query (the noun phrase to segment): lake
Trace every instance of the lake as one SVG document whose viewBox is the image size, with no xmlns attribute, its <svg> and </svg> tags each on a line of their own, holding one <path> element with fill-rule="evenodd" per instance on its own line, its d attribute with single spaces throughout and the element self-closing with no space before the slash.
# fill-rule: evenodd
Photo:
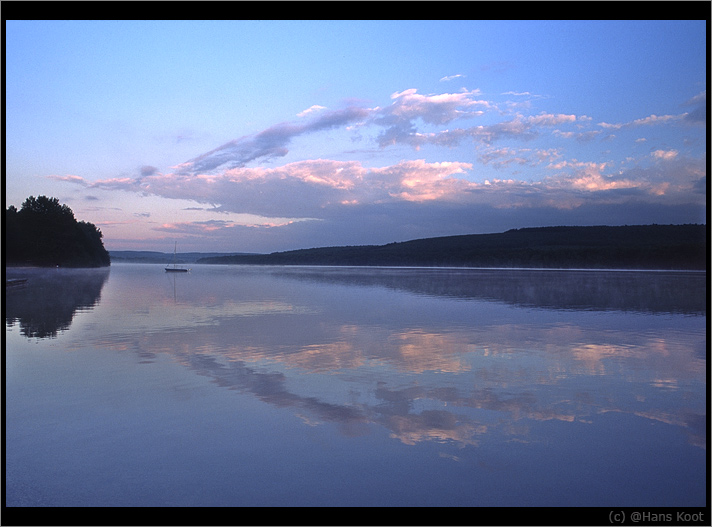
<svg viewBox="0 0 712 527">
<path fill-rule="evenodd" d="M 194 265 L 189 273 L 165 273 L 161 265 L 115 264 L 109 269 L 7 269 L 7 277 L 28 277 L 26 285 L 6 289 L 6 497 L 8 506 L 463 506 L 510 507 L 705 507 L 707 498 L 706 273 L 687 272 L 573 271 L 543 270 L 229 266 Z"/>
</svg>

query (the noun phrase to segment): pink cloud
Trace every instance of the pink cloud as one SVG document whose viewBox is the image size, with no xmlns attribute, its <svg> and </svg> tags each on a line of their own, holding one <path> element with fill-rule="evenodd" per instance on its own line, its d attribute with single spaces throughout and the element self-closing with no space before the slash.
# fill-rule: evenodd
<svg viewBox="0 0 712 527">
<path fill-rule="evenodd" d="M 665 161 L 673 160 L 677 157 L 679 152 L 676 150 L 665 150 L 659 149 L 652 152 L 651 155 L 653 158 Z"/>
<path fill-rule="evenodd" d="M 280 226 L 270 231 L 303 231 L 308 227 L 321 229 L 328 221 L 295 221 L 301 219 L 331 220 L 341 224 L 367 211 L 372 217 L 396 224 L 424 226 L 429 214 L 457 214 L 470 217 L 483 211 L 543 208 L 560 211 L 597 203 L 623 204 L 632 197 L 638 203 L 674 204 L 701 203 L 706 175 L 702 161 L 686 159 L 675 150 L 657 150 L 619 164 L 591 162 L 583 148 L 568 141 L 547 144 L 546 139 L 572 139 L 584 143 L 618 129 L 669 124 L 685 120 L 687 115 L 653 115 L 625 123 L 592 125 L 591 117 L 566 113 L 543 112 L 533 115 L 485 100 L 477 89 L 452 93 L 420 94 L 414 88 L 393 93 L 389 105 L 371 108 L 356 102 L 335 111 L 315 104 L 297 115 L 294 121 L 278 123 L 254 134 L 232 140 L 163 172 L 151 165 L 138 166 L 133 177 L 122 176 L 91 181 L 79 175 L 47 176 L 55 180 L 109 192 L 116 190 L 189 201 L 209 206 L 205 213 L 255 214 L 254 227 Z M 395 150 L 396 160 L 368 166 L 366 162 L 310 158 L 310 151 L 289 157 L 293 142 L 301 153 L 299 139 L 312 134 L 324 134 L 325 144 L 344 139 L 336 133 L 353 135 L 356 129 L 361 139 L 371 133 L 372 145 L 382 149 L 401 145 L 424 150 L 423 159 L 404 161 L 402 151 Z M 194 237 L 245 234 L 251 223 L 242 221 L 165 223 L 155 230 Z M 450 148 L 447 162 L 433 162 L 435 147 Z M 541 167 L 527 179 L 519 175 L 529 167 Z M 581 160 L 571 158 L 566 149 L 573 147 Z M 493 178 L 492 169 L 508 171 Z M 473 150 L 479 165 L 457 159 L 473 160 Z M 368 147 L 362 150 L 375 155 L 376 150 Z M 406 209 L 415 216 L 399 216 Z M 704 102 L 700 96 L 689 104 Z"/>
<path fill-rule="evenodd" d="M 473 114 L 468 109 L 473 107 L 490 108 L 493 104 L 484 100 L 477 100 L 472 97 L 479 93 L 466 91 L 458 93 L 450 93 L 431 95 L 421 95 L 414 89 L 409 89 L 402 92 L 396 92 L 390 96 L 394 103 L 383 112 L 409 121 L 420 117 L 424 122 L 432 124 L 444 124 L 458 118 Z M 475 112 L 476 116 L 482 112 Z"/>
<path fill-rule="evenodd" d="M 73 183 L 78 184 L 84 186 L 88 186 L 89 184 L 83 177 L 74 175 L 58 176 L 60 175 L 48 175 L 47 178 L 65 182 Z"/>
<path fill-rule="evenodd" d="M 153 230 L 173 233 L 190 234 L 206 234 L 234 227 L 234 223 L 229 221 L 213 220 L 206 221 L 184 222 L 164 223 L 159 226 L 154 227 Z"/>
<path fill-rule="evenodd" d="M 483 162 L 503 166 L 512 163 L 535 165 L 548 161 L 547 169 L 557 172 L 538 181 L 525 181 L 510 177 L 477 182 L 472 163 L 454 162 L 427 162 L 423 159 L 401 162 L 379 167 L 366 167 L 361 162 L 320 159 L 299 161 L 274 168 L 260 167 L 237 167 L 220 172 L 193 176 L 183 173 L 156 174 L 139 178 L 118 178 L 100 181 L 90 185 L 109 190 L 130 190 L 175 199 L 184 199 L 211 205 L 214 211 L 252 214 L 268 218 L 287 218 L 274 223 L 283 226 L 298 218 L 317 219 L 345 207 L 366 206 L 387 207 L 398 202 L 485 205 L 497 207 L 523 207 L 544 206 L 556 208 L 570 208 L 594 200 L 605 202 L 626 200 L 630 195 L 621 193 L 636 191 L 639 199 L 652 199 L 675 192 L 689 197 L 704 174 L 696 173 L 682 180 L 684 162 L 674 171 L 641 170 L 624 173 L 607 173 L 611 164 L 561 159 L 561 153 L 555 149 L 516 149 L 504 147 L 487 150 L 483 155 Z M 191 232 L 209 232 L 229 228 L 229 223 L 190 223 Z M 672 152 L 652 153 L 656 158 L 675 160 Z M 166 224 L 159 229 L 176 229 L 179 224 Z M 66 178 L 71 183 L 77 178 Z"/>
</svg>

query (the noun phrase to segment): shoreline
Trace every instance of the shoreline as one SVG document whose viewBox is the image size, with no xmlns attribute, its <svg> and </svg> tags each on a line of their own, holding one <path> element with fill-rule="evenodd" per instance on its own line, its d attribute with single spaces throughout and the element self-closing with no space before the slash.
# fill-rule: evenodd
<svg viewBox="0 0 712 527">
<path fill-rule="evenodd" d="M 649 272 L 662 273 L 666 272 L 685 273 L 706 273 L 708 269 L 623 268 L 617 267 L 592 267 L 588 268 L 582 267 L 512 267 L 494 266 L 490 267 L 474 266 L 456 266 L 378 265 L 326 264 L 290 264 L 268 263 L 219 263 L 195 262 L 194 265 L 203 266 L 227 266 L 261 268 L 273 267 L 284 268 L 324 268 L 347 269 L 414 270 L 435 270 L 458 271 L 472 270 L 481 271 L 564 271 L 587 272 Z M 156 262 L 115 262 L 112 266 L 134 265 L 163 266 L 164 264 Z M 86 269 L 97 269 L 95 268 L 82 268 Z"/>
</svg>

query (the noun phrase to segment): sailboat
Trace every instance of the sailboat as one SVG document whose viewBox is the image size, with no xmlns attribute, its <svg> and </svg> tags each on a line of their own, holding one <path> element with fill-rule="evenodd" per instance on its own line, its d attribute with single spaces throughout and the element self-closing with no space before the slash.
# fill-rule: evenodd
<svg viewBox="0 0 712 527">
<path fill-rule="evenodd" d="M 188 272 L 189 270 L 188 268 L 180 267 L 176 267 L 175 260 L 176 256 L 177 242 L 175 242 L 174 251 L 173 263 L 172 267 L 169 266 L 165 267 L 165 271 L 168 272 Z"/>
</svg>

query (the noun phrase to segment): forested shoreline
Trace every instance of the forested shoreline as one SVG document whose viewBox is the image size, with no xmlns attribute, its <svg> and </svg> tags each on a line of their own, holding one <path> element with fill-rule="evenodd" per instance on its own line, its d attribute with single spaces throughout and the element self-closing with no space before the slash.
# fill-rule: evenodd
<svg viewBox="0 0 712 527">
<path fill-rule="evenodd" d="M 235 255 L 200 259 L 197 263 L 218 264 L 398 266 L 571 268 L 605 269 L 610 268 L 703 270 L 707 268 L 707 226 L 703 224 L 655 225 L 574 227 L 566 226 L 513 229 L 502 233 L 463 235 L 421 239 L 384 245 L 326 247 L 253 255 Z"/>
<path fill-rule="evenodd" d="M 706 270 L 708 261 L 707 226 L 703 224 L 665 225 L 649 225 L 573 227 L 566 226 L 513 229 L 502 233 L 461 235 L 419 239 L 382 245 L 322 247 L 260 254 L 233 254 L 198 258 L 199 254 L 191 253 L 191 260 L 206 264 L 386 266 L 543 268 L 630 269 L 661 269 Z M 5 266 L 25 265 L 75 267 L 102 267 L 110 265 L 110 255 L 103 245 L 101 231 L 91 223 L 76 220 L 71 209 L 54 198 L 29 196 L 19 211 L 12 205 L 5 212 Z"/>
<path fill-rule="evenodd" d="M 104 267 L 110 265 L 110 257 L 102 242 L 102 233 L 94 224 L 76 219 L 72 210 L 66 205 L 60 204 L 58 199 L 44 196 L 29 196 L 18 211 L 13 205 L 5 209 L 4 228 L 5 266 L 30 265 L 34 266 L 89 267 Z"/>
</svg>

